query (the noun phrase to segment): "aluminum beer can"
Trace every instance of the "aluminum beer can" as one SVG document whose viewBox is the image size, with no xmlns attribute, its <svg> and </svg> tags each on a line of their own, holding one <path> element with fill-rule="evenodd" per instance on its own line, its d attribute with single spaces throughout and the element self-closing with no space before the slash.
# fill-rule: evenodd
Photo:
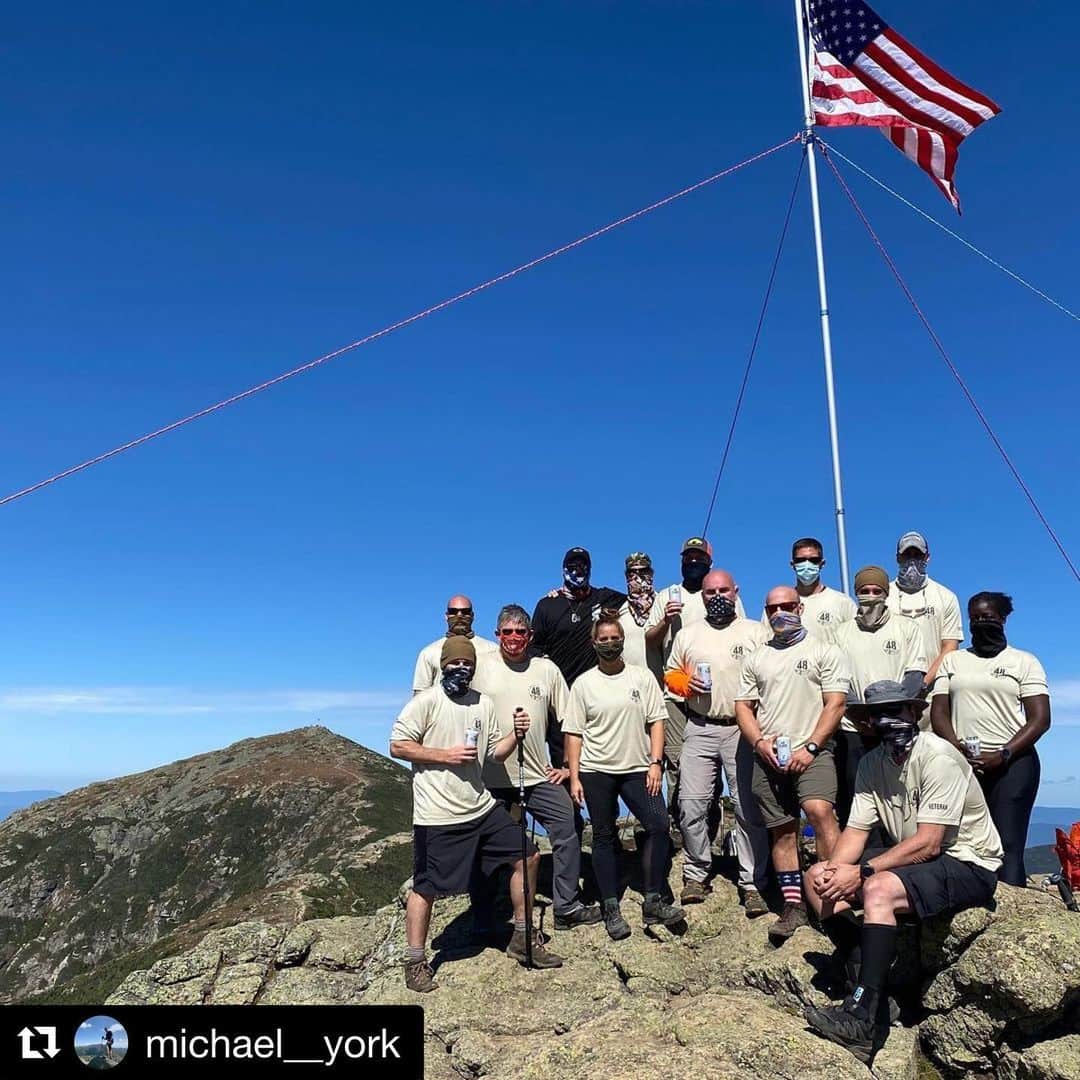
<svg viewBox="0 0 1080 1080">
<path fill-rule="evenodd" d="M 979 737 L 975 736 L 965 737 L 964 742 L 966 753 L 969 758 L 978 757 L 981 753 L 981 741 Z"/>
<path fill-rule="evenodd" d="M 792 751 L 790 738 L 786 735 L 782 735 L 777 737 L 775 744 L 775 754 L 777 762 L 781 767 L 785 767 L 790 763 Z"/>
<path fill-rule="evenodd" d="M 479 728 L 470 725 L 465 732 L 464 745 L 469 748 L 477 748 L 479 737 Z"/>
<path fill-rule="evenodd" d="M 669 602 L 682 603 L 681 587 L 678 585 L 674 585 L 670 587 L 669 594 Z"/>
<path fill-rule="evenodd" d="M 698 681 L 708 688 L 712 688 L 711 666 L 709 662 L 698 662 L 696 669 L 696 676 Z"/>
</svg>

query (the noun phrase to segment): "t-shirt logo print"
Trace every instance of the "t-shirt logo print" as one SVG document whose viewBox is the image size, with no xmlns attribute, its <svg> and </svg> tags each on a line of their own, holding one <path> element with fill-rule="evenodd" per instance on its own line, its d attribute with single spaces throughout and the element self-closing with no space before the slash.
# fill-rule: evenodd
<svg viewBox="0 0 1080 1080">
<path fill-rule="evenodd" d="M 898 651 L 898 642 L 894 639 L 890 639 L 884 642 L 883 651 L 888 654 L 896 654 Z"/>
<path fill-rule="evenodd" d="M 1008 675 L 1007 669 L 1003 666 L 996 666 L 992 671 L 992 677 L 997 678 L 1006 678 Z"/>
<path fill-rule="evenodd" d="M 825 624 L 831 622 L 831 613 L 827 611 L 823 611 L 818 614 L 817 619 L 818 623 Z"/>
<path fill-rule="evenodd" d="M 733 659 L 740 660 L 744 657 L 745 649 L 743 645 L 737 644 L 732 647 L 730 654 Z"/>
<path fill-rule="evenodd" d="M 641 695 L 638 689 L 635 688 L 630 690 L 630 696 L 632 701 L 637 704 L 640 704 L 641 699 Z"/>
<path fill-rule="evenodd" d="M 809 661 L 806 659 L 800 659 L 796 664 L 794 668 L 795 672 L 800 675 L 806 675 L 809 670 Z"/>
<path fill-rule="evenodd" d="M 530 687 L 529 693 L 531 698 L 536 701 L 542 700 L 542 691 L 540 687 L 536 685 Z"/>
</svg>

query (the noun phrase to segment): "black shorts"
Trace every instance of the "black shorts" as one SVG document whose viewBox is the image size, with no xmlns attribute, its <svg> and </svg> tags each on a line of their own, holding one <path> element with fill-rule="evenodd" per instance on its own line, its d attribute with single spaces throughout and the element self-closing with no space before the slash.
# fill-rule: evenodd
<svg viewBox="0 0 1080 1080">
<path fill-rule="evenodd" d="M 989 905 L 993 897 L 998 881 L 996 874 L 982 867 L 945 854 L 925 863 L 892 868 L 889 872 L 895 874 L 903 884 L 913 911 L 922 920 L 938 914 Z M 866 854 L 863 859 L 873 856 Z"/>
<path fill-rule="evenodd" d="M 477 819 L 456 825 L 438 826 L 413 825 L 414 844 L 413 891 L 430 898 L 468 893 L 474 863 L 479 859 L 482 873 L 486 876 L 501 866 L 513 864 L 522 858 L 521 827 L 513 822 L 503 805 L 499 804 Z M 531 857 L 538 849 L 526 838 L 527 853 Z"/>
</svg>

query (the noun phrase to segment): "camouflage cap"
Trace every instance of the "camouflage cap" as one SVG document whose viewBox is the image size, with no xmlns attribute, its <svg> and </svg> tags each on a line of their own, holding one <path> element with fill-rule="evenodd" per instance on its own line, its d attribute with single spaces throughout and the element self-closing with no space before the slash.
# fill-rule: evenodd
<svg viewBox="0 0 1080 1080">
<path fill-rule="evenodd" d="M 640 567 L 652 571 L 653 567 L 650 556 L 644 552 L 632 552 L 625 558 L 625 568 L 627 572 L 633 567 Z"/>
</svg>

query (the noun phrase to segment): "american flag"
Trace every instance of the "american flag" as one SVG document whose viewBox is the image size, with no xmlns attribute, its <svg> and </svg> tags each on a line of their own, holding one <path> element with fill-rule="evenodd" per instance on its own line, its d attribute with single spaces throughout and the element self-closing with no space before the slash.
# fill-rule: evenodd
<svg viewBox="0 0 1080 1080">
<path fill-rule="evenodd" d="M 856 0 L 807 0 L 811 38 L 813 43 L 812 94 L 815 122 L 824 126 L 868 125 L 877 127 L 901 151 L 927 173 L 959 213 L 959 200 L 953 181 L 959 145 L 977 126 L 1001 111 L 993 101 L 951 76 L 902 37 L 866 4 Z"/>
</svg>

